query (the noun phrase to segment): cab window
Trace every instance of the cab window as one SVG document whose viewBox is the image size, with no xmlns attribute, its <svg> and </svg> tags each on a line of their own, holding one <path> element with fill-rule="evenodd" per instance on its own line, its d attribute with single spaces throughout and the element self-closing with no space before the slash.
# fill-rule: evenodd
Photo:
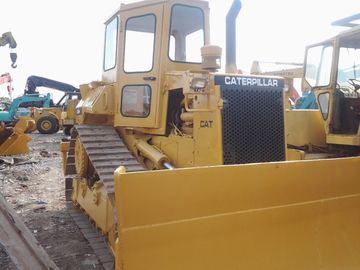
<svg viewBox="0 0 360 270">
<path fill-rule="evenodd" d="M 313 87 L 320 87 L 329 85 L 330 81 L 333 50 L 333 46 L 330 44 L 326 44 L 317 46 L 308 49 L 306 59 L 305 74 L 305 78 L 309 85 Z"/>
<path fill-rule="evenodd" d="M 125 42 L 124 71 L 128 73 L 137 72 L 147 72 L 151 71 L 153 66 L 154 50 L 155 35 L 156 21 L 155 14 L 143 15 L 145 16 L 135 17 L 129 18 L 126 23 Z"/>
<path fill-rule="evenodd" d="M 149 85 L 128 85 L 123 88 L 122 95 L 121 110 L 121 114 L 126 117 L 135 117 L 144 118 L 148 116 L 150 112 L 150 105 L 151 89 Z"/>
<path fill-rule="evenodd" d="M 204 16 L 203 11 L 199 8 L 189 6 L 181 5 L 175 5 L 172 7 L 171 18 L 170 36 L 169 45 L 169 58 L 173 61 L 178 62 L 182 62 L 201 63 L 201 53 L 200 49 L 204 46 Z"/>
<path fill-rule="evenodd" d="M 104 59 L 104 71 L 114 68 L 116 64 L 116 53 L 117 43 L 118 23 L 118 17 L 114 17 L 106 26 L 105 33 L 105 38 Z"/>
<path fill-rule="evenodd" d="M 352 80 L 359 82 L 360 78 L 360 35 L 358 34 L 357 34 L 342 38 L 339 43 L 340 44 L 339 53 L 338 68 L 337 81 L 338 85 L 342 86 L 349 87 L 353 84 L 351 81 Z"/>
</svg>

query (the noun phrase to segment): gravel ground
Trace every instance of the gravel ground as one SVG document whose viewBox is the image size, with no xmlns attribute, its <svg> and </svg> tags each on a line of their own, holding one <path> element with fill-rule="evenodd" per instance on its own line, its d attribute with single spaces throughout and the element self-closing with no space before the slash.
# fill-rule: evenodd
<svg viewBox="0 0 360 270">
<path fill-rule="evenodd" d="M 21 156 L 14 157 L 15 164 L 11 165 L 4 163 L 0 165 L 0 191 L 6 199 L 13 207 L 47 252 L 60 269 L 103 269 L 99 263 L 88 243 L 81 233 L 78 228 L 69 215 L 66 209 L 64 190 L 64 179 L 62 171 L 61 156 L 59 149 L 59 144 L 63 135 L 61 131 L 60 133 L 49 135 L 45 135 L 37 133 L 30 134 L 32 140 L 29 144 L 30 148 L 30 154 Z M 5 252 L 0 246 L 0 270 L 9 270 L 16 269 Z"/>
</svg>

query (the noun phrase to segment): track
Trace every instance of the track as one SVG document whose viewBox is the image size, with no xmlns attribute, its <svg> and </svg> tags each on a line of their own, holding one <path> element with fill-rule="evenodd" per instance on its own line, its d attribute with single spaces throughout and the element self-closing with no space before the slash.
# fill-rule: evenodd
<svg viewBox="0 0 360 270">
<path fill-rule="evenodd" d="M 67 200 L 71 201 L 72 183 L 73 179 L 76 175 L 75 160 L 75 139 L 79 137 L 81 142 L 84 147 L 88 157 L 97 174 L 98 178 L 103 182 L 109 196 L 113 196 L 114 192 L 114 171 L 120 166 L 125 166 L 127 172 L 145 170 L 130 152 L 122 141 L 115 129 L 111 126 L 80 125 L 74 127 L 71 137 L 70 145 L 67 158 L 66 177 L 65 175 L 66 187 L 66 194 Z M 105 269 L 113 269 L 114 259 L 107 246 L 106 240 L 95 228 L 88 218 L 82 211 L 72 208 L 70 213 L 84 235 L 89 242 L 95 253 Z"/>
<path fill-rule="evenodd" d="M 5 249 L 15 265 L 19 269 L 57 270 L 58 268 L 50 258 L 29 230 L 16 214 L 14 210 L 10 207 L 1 194 L 0 195 L 0 243 Z"/>
</svg>

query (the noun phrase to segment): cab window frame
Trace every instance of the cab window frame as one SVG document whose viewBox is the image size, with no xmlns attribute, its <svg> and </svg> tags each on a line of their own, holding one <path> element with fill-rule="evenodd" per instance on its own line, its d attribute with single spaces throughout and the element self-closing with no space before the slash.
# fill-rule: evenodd
<svg viewBox="0 0 360 270">
<path fill-rule="evenodd" d="M 117 64 L 118 44 L 119 23 L 119 18 L 117 15 L 115 16 L 109 20 L 105 27 L 104 40 L 104 44 L 103 63 L 103 69 L 104 71 L 108 71 L 113 69 L 115 68 Z M 108 27 L 116 18 L 116 27 L 115 44 L 115 53 L 113 56 L 114 64 L 109 66 L 109 67 L 106 66 L 106 62 L 107 58 L 106 59 L 107 51 L 107 36 L 108 32 L 107 31 Z"/>
<path fill-rule="evenodd" d="M 205 23 L 205 14 L 203 9 L 197 6 L 193 6 L 184 4 L 175 3 L 171 8 L 170 19 L 169 29 L 168 42 L 168 49 L 167 56 L 170 61 L 174 63 L 178 63 L 195 64 L 202 64 L 202 62 L 201 58 L 199 62 L 184 61 L 173 59 L 171 59 L 170 54 L 170 48 L 172 33 L 171 35 L 172 29 L 173 15 L 174 9 L 175 7 L 180 6 L 184 7 L 197 9 L 201 12 L 202 16 L 201 27 L 202 25 L 203 37 L 202 35 L 203 41 L 203 46 L 204 46 L 206 42 Z M 201 52 L 199 47 L 199 55 L 201 56 Z M 185 48 L 186 46 L 186 37 L 185 39 Z"/>
<path fill-rule="evenodd" d="M 157 18 L 156 14 L 152 13 L 141 14 L 143 15 L 133 16 L 126 19 L 124 31 L 124 38 L 123 63 L 123 72 L 126 74 L 147 73 L 149 73 L 153 71 L 155 63 L 156 44 L 157 36 Z M 126 71 L 125 67 L 126 55 L 127 35 L 126 36 L 128 21 L 132 19 L 150 16 L 150 15 L 154 17 L 154 27 L 153 36 L 152 57 L 152 64 L 150 69 L 145 71 Z"/>
<path fill-rule="evenodd" d="M 317 89 L 326 88 L 330 86 L 332 82 L 333 76 L 333 71 L 332 71 L 335 59 L 336 46 L 333 41 L 327 41 L 329 42 L 320 43 L 312 45 L 306 48 L 306 55 L 304 68 L 304 78 L 309 85 L 310 85 L 312 89 Z M 312 84 L 314 83 L 309 82 L 308 76 L 309 68 L 308 63 L 309 57 L 308 53 L 310 49 L 313 49 L 317 47 L 322 47 L 319 64 L 316 68 L 315 78 L 314 79 L 315 85 Z M 331 49 L 331 57 L 328 68 L 329 74 L 329 76 L 327 80 L 327 83 L 320 84 L 321 73 L 324 71 L 324 64 L 323 60 L 324 59 L 325 52 L 327 49 Z"/>
<path fill-rule="evenodd" d="M 151 85 L 147 84 L 127 84 L 122 87 L 121 94 L 120 113 L 123 117 L 130 118 L 147 118 L 150 116 L 151 112 L 151 106 L 152 98 L 151 100 L 152 94 L 152 89 Z M 142 116 L 137 116 L 127 115 L 123 113 L 123 107 L 124 95 L 124 91 L 126 87 L 135 87 L 137 86 L 144 87 L 148 87 L 149 91 L 149 109 L 146 115 Z"/>
</svg>

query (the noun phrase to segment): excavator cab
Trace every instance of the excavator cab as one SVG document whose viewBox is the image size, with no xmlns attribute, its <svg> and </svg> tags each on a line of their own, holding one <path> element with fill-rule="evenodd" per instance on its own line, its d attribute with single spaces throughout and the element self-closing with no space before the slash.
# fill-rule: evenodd
<svg viewBox="0 0 360 270">
<path fill-rule="evenodd" d="M 335 37 L 324 42 L 309 46 L 306 51 L 305 78 L 308 85 L 310 85 L 316 96 L 324 123 L 326 134 L 326 143 L 336 145 L 346 145 L 355 152 L 360 145 L 360 128 L 359 130 L 360 119 L 360 27 L 356 26 L 348 30 L 343 32 Z"/>
</svg>

